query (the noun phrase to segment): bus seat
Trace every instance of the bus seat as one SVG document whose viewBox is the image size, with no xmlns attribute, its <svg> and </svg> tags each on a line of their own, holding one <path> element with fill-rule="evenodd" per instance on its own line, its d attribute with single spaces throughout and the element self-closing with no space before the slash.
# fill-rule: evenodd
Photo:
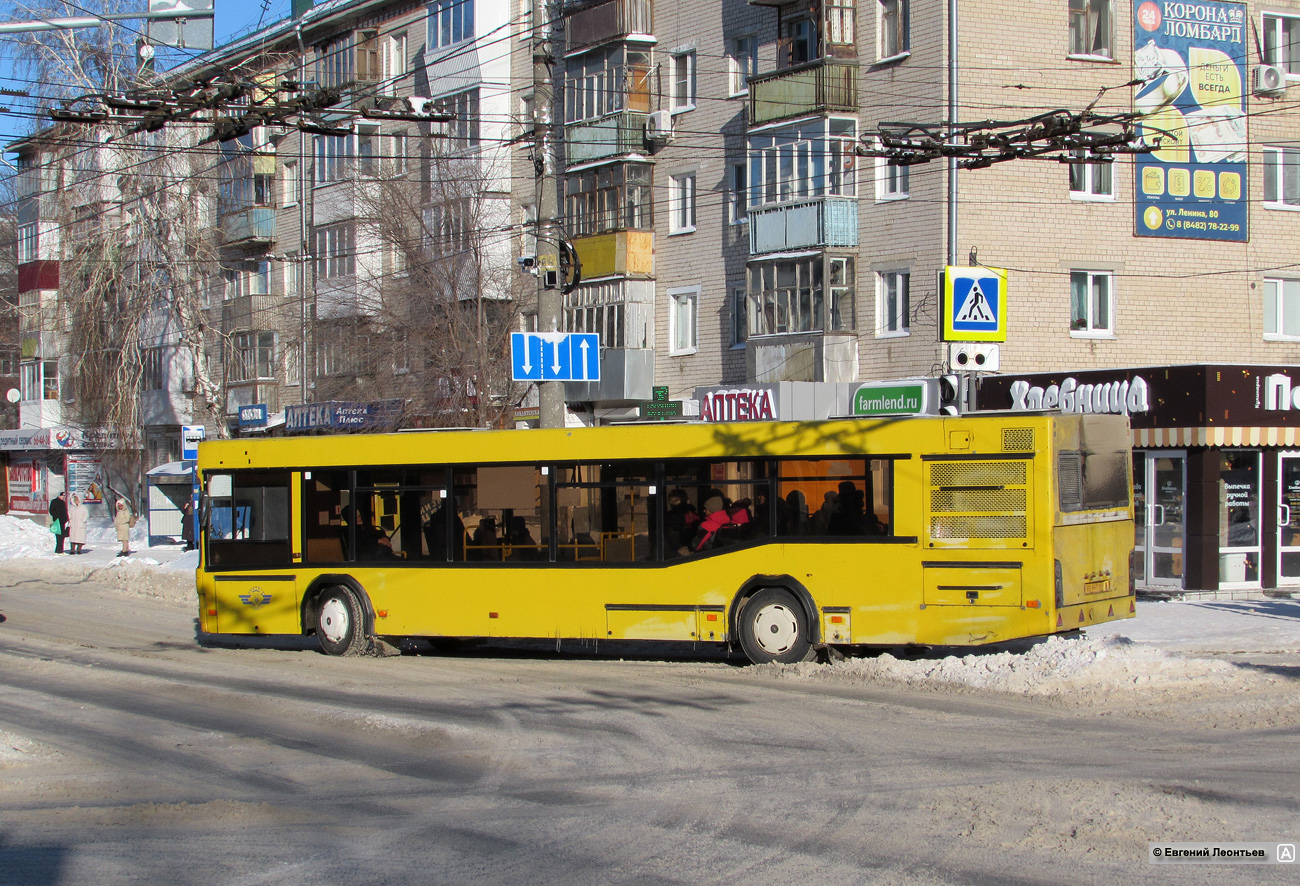
<svg viewBox="0 0 1300 886">
<path fill-rule="evenodd" d="M 344 561 L 342 540 L 336 538 L 310 538 L 306 539 L 307 547 L 307 556 L 308 562 L 340 562 Z"/>
</svg>

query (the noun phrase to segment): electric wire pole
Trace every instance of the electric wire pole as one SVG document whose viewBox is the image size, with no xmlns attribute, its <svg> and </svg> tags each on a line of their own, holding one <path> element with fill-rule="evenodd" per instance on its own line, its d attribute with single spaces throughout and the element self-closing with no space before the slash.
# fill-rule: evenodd
<svg viewBox="0 0 1300 886">
<path fill-rule="evenodd" d="M 565 280 L 560 265 L 560 232 L 558 226 L 558 184 L 556 172 L 557 156 L 554 138 L 555 104 L 553 73 L 554 57 L 551 44 L 552 22 L 548 0 L 532 0 L 533 124 L 537 220 L 536 248 L 537 300 L 538 332 L 562 332 L 563 299 L 561 289 Z M 539 425 L 543 428 L 561 428 L 565 426 L 565 384 L 561 381 L 544 381 L 539 383 Z"/>
</svg>

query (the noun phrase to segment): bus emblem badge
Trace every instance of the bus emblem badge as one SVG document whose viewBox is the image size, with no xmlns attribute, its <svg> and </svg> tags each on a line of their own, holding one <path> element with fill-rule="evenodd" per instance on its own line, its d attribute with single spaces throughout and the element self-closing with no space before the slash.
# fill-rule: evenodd
<svg viewBox="0 0 1300 886">
<path fill-rule="evenodd" d="M 249 594 L 244 594 L 238 595 L 244 604 L 256 609 L 269 604 L 272 599 L 272 595 L 264 594 L 260 588 L 254 587 Z"/>
</svg>

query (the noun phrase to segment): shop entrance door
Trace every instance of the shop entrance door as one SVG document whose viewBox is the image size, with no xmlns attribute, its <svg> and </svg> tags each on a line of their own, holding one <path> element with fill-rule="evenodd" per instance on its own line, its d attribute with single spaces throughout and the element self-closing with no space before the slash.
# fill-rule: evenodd
<svg viewBox="0 0 1300 886">
<path fill-rule="evenodd" d="M 1135 540 L 1136 544 L 1135 581 L 1141 587 L 1182 589 L 1184 571 L 1186 462 L 1186 453 L 1182 451 L 1134 452 Z"/>
<path fill-rule="evenodd" d="M 1280 455 L 1279 478 L 1278 552 L 1278 586 L 1300 586 L 1300 452 L 1285 452 Z"/>
</svg>

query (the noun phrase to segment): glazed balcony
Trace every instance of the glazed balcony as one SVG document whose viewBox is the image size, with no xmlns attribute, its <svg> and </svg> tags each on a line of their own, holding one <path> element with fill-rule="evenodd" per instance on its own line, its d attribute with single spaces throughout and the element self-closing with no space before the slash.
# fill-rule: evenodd
<svg viewBox="0 0 1300 886">
<path fill-rule="evenodd" d="M 566 150 L 569 166 L 614 156 L 644 151 L 647 114 L 635 111 L 620 111 L 599 118 L 568 124 L 565 129 Z"/>
<path fill-rule="evenodd" d="M 631 35 L 649 35 L 653 33 L 652 10 L 651 0 L 607 0 L 596 4 L 574 5 L 576 11 L 566 11 L 565 27 L 568 35 L 567 51 L 571 53 L 609 41 L 626 38 Z"/>
<path fill-rule="evenodd" d="M 840 112 L 854 112 L 858 111 L 857 65 L 825 59 L 803 65 L 753 77 L 749 81 L 749 123 L 751 127 L 782 119 L 821 113 Z"/>
<path fill-rule="evenodd" d="M 648 231 L 617 231 L 572 239 L 572 243 L 580 259 L 583 278 L 590 279 L 619 275 L 624 276 L 649 277 L 654 275 L 654 234 Z"/>
<path fill-rule="evenodd" d="M 223 241 L 226 245 L 241 243 L 271 242 L 275 239 L 276 219 L 275 209 L 268 207 L 253 207 L 224 214 L 220 219 L 220 228 Z"/>
<path fill-rule="evenodd" d="M 856 247 L 858 243 L 858 209 L 856 197 L 822 197 L 768 207 L 750 208 L 748 212 L 751 255 L 815 247 Z"/>
</svg>

